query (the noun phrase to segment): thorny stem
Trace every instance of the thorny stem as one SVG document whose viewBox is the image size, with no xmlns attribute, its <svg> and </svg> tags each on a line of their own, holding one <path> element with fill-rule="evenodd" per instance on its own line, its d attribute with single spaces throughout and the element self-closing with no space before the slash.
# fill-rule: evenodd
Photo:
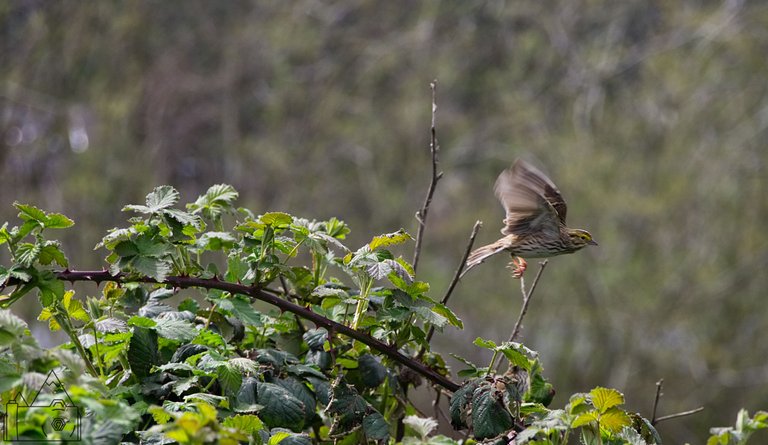
<svg viewBox="0 0 768 445">
<path fill-rule="evenodd" d="M 430 84 L 432 95 L 431 126 L 430 131 L 430 149 L 432 161 L 432 173 L 430 185 L 422 208 L 416 213 L 416 217 L 419 224 L 416 238 L 414 254 L 412 263 L 414 272 L 417 270 L 422 244 L 424 231 L 429 207 L 431 203 L 436 186 L 443 173 L 438 171 L 438 158 L 439 146 L 437 142 L 436 131 L 436 113 L 437 109 L 435 97 L 436 96 L 437 80 L 433 80 Z"/>
<path fill-rule="evenodd" d="M 361 342 L 380 352 L 396 362 L 411 369 L 415 372 L 450 391 L 455 391 L 459 388 L 458 384 L 418 361 L 401 353 L 393 347 L 362 332 L 324 317 L 314 312 L 309 308 L 303 307 L 260 288 L 251 286 L 212 279 L 208 279 L 186 276 L 170 276 L 160 283 L 153 278 L 144 276 L 129 276 L 122 274 L 113 275 L 107 271 L 74 271 L 66 270 L 55 273 L 58 279 L 71 282 L 80 281 L 90 281 L 98 283 L 104 281 L 157 283 L 179 288 L 186 288 L 195 287 L 207 289 L 216 289 L 235 294 L 240 294 L 272 305 L 283 311 L 287 311 L 312 322 L 318 327 L 324 327 L 331 333 L 340 334 Z"/>
</svg>

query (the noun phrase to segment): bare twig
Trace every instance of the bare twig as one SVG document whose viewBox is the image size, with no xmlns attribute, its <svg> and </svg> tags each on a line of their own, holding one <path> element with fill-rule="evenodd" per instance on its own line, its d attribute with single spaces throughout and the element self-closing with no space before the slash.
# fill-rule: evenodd
<svg viewBox="0 0 768 445">
<path fill-rule="evenodd" d="M 170 276 L 160 282 L 154 278 L 143 276 L 129 276 L 122 273 L 113 276 L 109 271 L 75 271 L 65 270 L 54 273 L 59 280 L 72 282 L 81 281 L 90 281 L 98 283 L 105 281 L 111 281 L 121 283 L 136 282 L 164 284 L 176 288 L 187 288 L 194 287 L 208 289 L 216 289 L 235 294 L 239 294 L 268 303 L 283 311 L 287 311 L 312 322 L 318 327 L 325 327 L 329 332 L 329 336 L 337 333 L 361 342 L 450 391 L 455 391 L 459 388 L 458 384 L 411 357 L 405 355 L 396 349 L 362 332 L 324 317 L 308 308 L 296 304 L 260 288 L 241 284 L 228 282 L 217 279 L 208 279 L 186 276 Z M 17 280 L 9 280 L 10 286 L 19 284 Z"/>
<path fill-rule="evenodd" d="M 530 289 L 526 293 L 524 279 L 520 277 L 521 286 L 521 290 L 523 297 L 523 303 L 519 315 L 509 339 L 510 342 L 514 341 L 518 336 L 522 325 L 522 321 L 527 312 L 528 306 L 533 293 L 548 262 L 546 259 L 539 263 L 540 268 L 534 279 Z"/>
<path fill-rule="evenodd" d="M 656 417 L 657 413 L 657 409 L 659 404 L 660 398 L 663 394 L 662 391 L 663 383 L 663 379 L 660 379 L 656 384 L 656 390 L 653 407 L 651 421 L 651 425 L 655 426 L 659 422 L 695 414 L 704 410 L 703 406 L 698 408 L 664 416 Z"/>
<path fill-rule="evenodd" d="M 523 303 L 517 320 L 508 341 L 513 342 L 518 336 L 520 332 L 523 318 L 526 315 L 529 303 L 548 261 L 547 258 L 539 263 L 540 267 L 534 279 L 530 289 L 526 291 L 523 277 L 520 278 L 521 284 L 521 290 L 523 297 Z M 496 364 L 495 371 L 498 373 L 501 366 L 504 361 L 503 359 Z"/>
<path fill-rule="evenodd" d="M 444 296 L 441 301 L 441 304 L 446 305 L 461 276 L 468 257 L 472 249 L 474 242 L 479 230 L 482 226 L 482 222 L 478 220 L 474 225 L 469 239 L 460 263 L 455 272 L 452 280 Z M 431 326 L 426 337 L 426 341 L 430 342 L 435 330 L 434 326 Z M 424 350 L 423 346 L 420 352 L 419 351 L 418 357 L 422 357 Z"/>
<path fill-rule="evenodd" d="M 695 414 L 704 410 L 704 406 L 698 408 L 661 417 L 657 418 L 652 424 L 654 426 L 660 422 L 672 419 L 691 415 Z"/>
<path fill-rule="evenodd" d="M 444 173 L 438 171 L 438 158 L 439 146 L 437 142 L 436 131 L 436 113 L 437 109 L 435 97 L 436 96 L 437 80 L 433 80 L 430 84 L 432 95 L 431 126 L 430 133 L 430 149 L 432 160 L 432 173 L 430 185 L 422 208 L 415 214 L 419 225 L 416 238 L 413 262 L 412 261 L 414 272 L 417 268 L 423 241 L 423 236 L 428 212 L 437 183 Z"/>
<path fill-rule="evenodd" d="M 660 380 L 656 382 L 656 390 L 653 407 L 651 421 L 651 425 L 655 424 L 658 405 L 662 394 L 663 380 L 664 379 L 660 379 Z"/>
</svg>

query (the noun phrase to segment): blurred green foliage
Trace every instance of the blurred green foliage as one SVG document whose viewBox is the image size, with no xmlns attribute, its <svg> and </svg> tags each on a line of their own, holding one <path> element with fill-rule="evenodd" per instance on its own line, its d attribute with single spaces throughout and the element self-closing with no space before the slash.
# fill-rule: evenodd
<svg viewBox="0 0 768 445">
<path fill-rule="evenodd" d="M 412 227 L 429 181 L 430 80 L 438 78 L 438 132 L 442 177 L 431 208 L 419 275 L 433 284 L 432 296 L 438 299 L 457 264 L 474 220 L 486 221 L 477 243 L 495 239 L 502 215 L 490 189 L 497 174 L 518 156 L 536 157 L 559 186 L 569 204 L 569 222 L 593 232 L 601 247 L 553 260 L 543 278 L 526 321 L 524 341 L 544 356 L 552 382 L 563 395 L 586 390 L 599 383 L 621 389 L 637 410 L 651 409 L 654 382 L 663 376 L 666 383 L 661 415 L 706 404 L 702 414 L 661 424 L 660 433 L 671 442 L 703 442 L 708 425 L 727 424 L 740 407 L 756 412 L 768 399 L 768 308 L 767 169 L 768 85 L 766 75 L 768 4 L 742 1 L 537 1 L 323 2 L 306 0 L 291 2 L 121 2 L 29 1 L 0 3 L 3 37 L 0 100 L 0 220 L 13 219 L 15 200 L 66 213 L 78 222 L 78 231 L 61 238 L 72 267 L 91 268 L 105 265 L 90 243 L 123 219 L 114 203 L 137 202 L 158 184 L 173 184 L 186 200 L 216 183 L 232 183 L 241 193 L 241 203 L 257 211 L 282 211 L 325 219 L 335 215 L 359 230 L 349 235 L 351 245 L 364 243 L 371 234 Z M 472 337 L 506 339 L 520 305 L 518 286 L 496 258 L 464 277 L 451 304 L 465 323 L 464 333 L 436 337 L 435 348 L 473 357 Z"/>
</svg>

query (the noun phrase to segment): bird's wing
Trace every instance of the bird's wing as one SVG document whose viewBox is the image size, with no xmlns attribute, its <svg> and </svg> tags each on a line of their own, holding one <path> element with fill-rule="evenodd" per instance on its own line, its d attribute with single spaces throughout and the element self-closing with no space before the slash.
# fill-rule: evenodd
<svg viewBox="0 0 768 445">
<path fill-rule="evenodd" d="M 512 166 L 501 173 L 496 182 L 494 190 L 497 197 L 501 202 L 506 212 L 502 234 L 523 234 L 543 230 L 552 230 L 558 233 L 560 224 L 565 224 L 567 206 L 559 191 L 553 182 L 539 170 L 522 160 L 518 160 Z"/>
</svg>

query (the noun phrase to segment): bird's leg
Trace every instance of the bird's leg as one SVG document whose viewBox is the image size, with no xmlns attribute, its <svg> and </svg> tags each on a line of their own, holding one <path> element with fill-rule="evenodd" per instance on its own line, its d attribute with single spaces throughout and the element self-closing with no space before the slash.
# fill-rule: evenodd
<svg viewBox="0 0 768 445">
<path fill-rule="evenodd" d="M 512 272 L 512 277 L 516 279 L 520 279 L 523 275 L 527 267 L 527 263 L 522 257 L 514 256 L 513 255 L 512 259 L 508 265 L 508 267 Z"/>
</svg>

